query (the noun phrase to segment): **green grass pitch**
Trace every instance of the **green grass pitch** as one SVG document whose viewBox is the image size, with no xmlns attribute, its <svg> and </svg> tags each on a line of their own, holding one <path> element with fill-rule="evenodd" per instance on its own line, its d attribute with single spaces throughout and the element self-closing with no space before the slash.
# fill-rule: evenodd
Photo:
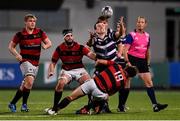
<svg viewBox="0 0 180 121">
<path fill-rule="evenodd" d="M 32 90 L 29 98 L 28 105 L 30 109 L 30 112 L 26 113 L 20 112 L 21 103 L 21 99 L 18 103 L 17 106 L 17 112 L 15 113 L 11 113 L 8 108 L 7 106 L 9 102 L 15 94 L 16 90 L 0 90 L 0 120 L 180 120 L 180 91 L 156 91 L 157 100 L 162 103 L 166 103 L 169 104 L 168 108 L 159 112 L 153 112 L 152 110 L 152 106 L 148 97 L 145 91 L 136 91 L 132 90 L 129 95 L 128 102 L 127 100 L 127 105 L 130 109 L 125 113 L 119 113 L 115 110 L 117 109 L 118 96 L 117 94 L 111 97 L 110 96 L 109 102 L 110 108 L 113 112 L 110 114 L 88 115 L 77 115 L 76 116 L 75 111 L 87 103 L 87 97 L 84 97 L 77 100 L 73 102 L 66 108 L 60 111 L 57 116 L 51 116 L 47 115 L 42 111 L 46 108 L 51 106 L 53 101 L 53 97 L 54 93 L 53 90 Z M 64 96 L 68 95 L 71 91 L 64 91 L 63 96 Z"/>
</svg>

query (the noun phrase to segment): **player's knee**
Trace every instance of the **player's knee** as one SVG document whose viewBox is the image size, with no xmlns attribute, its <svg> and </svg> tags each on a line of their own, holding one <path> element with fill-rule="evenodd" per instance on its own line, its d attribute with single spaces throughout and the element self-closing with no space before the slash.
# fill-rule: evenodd
<svg viewBox="0 0 180 121">
<path fill-rule="evenodd" d="M 32 89 L 32 85 L 25 84 L 22 89 L 23 91 L 24 89 L 24 87 L 31 90 Z"/>
<path fill-rule="evenodd" d="M 64 79 L 60 79 L 62 80 L 59 80 L 57 84 L 55 89 L 57 90 L 55 91 L 63 91 L 63 89 L 65 85 L 66 84 Z"/>
<path fill-rule="evenodd" d="M 153 87 L 153 82 L 151 81 L 146 81 L 145 84 L 145 86 L 149 88 L 149 87 Z"/>
<path fill-rule="evenodd" d="M 55 90 L 58 91 L 63 91 L 64 85 L 60 84 L 57 84 Z"/>
<path fill-rule="evenodd" d="M 23 81 L 24 86 L 30 89 L 32 88 L 34 81 L 34 76 L 30 75 L 29 75 L 25 77 L 24 82 Z"/>
<path fill-rule="evenodd" d="M 66 98 L 70 101 L 73 101 L 75 99 L 71 96 L 69 96 Z"/>
<path fill-rule="evenodd" d="M 109 95 L 107 94 L 105 94 L 102 99 L 108 101 L 109 97 Z"/>
<path fill-rule="evenodd" d="M 84 73 L 83 75 L 79 80 L 80 84 L 81 84 L 90 79 L 91 79 L 91 78 L 88 73 Z"/>
<path fill-rule="evenodd" d="M 24 87 L 29 88 L 27 89 L 32 89 L 34 81 L 32 80 L 26 80 L 25 85 L 24 83 Z"/>
</svg>

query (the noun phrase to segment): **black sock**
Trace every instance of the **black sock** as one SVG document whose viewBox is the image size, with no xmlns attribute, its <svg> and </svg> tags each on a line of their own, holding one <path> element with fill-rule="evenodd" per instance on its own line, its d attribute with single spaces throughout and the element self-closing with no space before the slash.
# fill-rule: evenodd
<svg viewBox="0 0 180 121">
<path fill-rule="evenodd" d="M 66 107 L 71 101 L 67 96 L 66 98 L 65 98 L 59 103 L 55 109 L 55 111 L 59 111 L 57 110 L 62 109 Z"/>
<path fill-rule="evenodd" d="M 147 89 L 147 93 L 152 103 L 153 104 L 157 104 L 156 97 L 155 98 L 154 88 L 152 87 L 148 88 Z"/>
<path fill-rule="evenodd" d="M 23 101 L 22 99 L 23 104 L 27 104 L 27 101 L 30 93 L 30 89 L 27 89 L 25 86 L 23 89 Z"/>
<path fill-rule="evenodd" d="M 62 96 L 62 91 L 59 92 L 55 91 L 54 94 L 54 103 L 53 107 L 56 107 L 58 104 Z"/>
<path fill-rule="evenodd" d="M 119 103 L 118 107 L 121 107 L 125 105 L 129 94 L 130 89 L 128 88 L 124 88 L 126 89 L 120 89 L 119 92 Z"/>
<path fill-rule="evenodd" d="M 124 94 L 123 105 L 125 105 L 129 94 L 130 89 L 129 88 L 125 88 L 124 90 Z"/>
<path fill-rule="evenodd" d="M 122 107 L 123 105 L 123 101 L 124 89 L 120 89 L 119 92 L 119 96 L 118 94 L 119 98 L 119 102 L 118 107 Z"/>
<path fill-rule="evenodd" d="M 93 95 L 89 94 L 88 95 L 88 104 L 92 102 L 91 97 Z"/>
<path fill-rule="evenodd" d="M 19 89 L 18 89 L 13 99 L 10 103 L 12 104 L 16 104 L 18 100 L 22 97 L 23 92 Z"/>
</svg>

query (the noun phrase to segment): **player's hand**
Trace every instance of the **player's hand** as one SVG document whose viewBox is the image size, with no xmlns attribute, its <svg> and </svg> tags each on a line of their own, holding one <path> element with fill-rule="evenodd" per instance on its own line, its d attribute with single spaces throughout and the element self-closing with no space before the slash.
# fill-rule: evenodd
<svg viewBox="0 0 180 121">
<path fill-rule="evenodd" d="M 125 37 L 126 33 L 126 30 L 124 22 L 124 17 L 122 15 L 119 19 L 119 21 L 117 23 L 117 30 L 116 31 L 118 32 L 118 36 Z"/>
<path fill-rule="evenodd" d="M 124 17 L 122 15 L 119 20 L 119 23 L 122 24 L 124 23 Z"/>
<path fill-rule="evenodd" d="M 107 60 L 99 59 L 97 59 L 95 64 L 96 66 L 99 65 L 107 65 Z"/>
<path fill-rule="evenodd" d="M 48 78 L 49 80 L 50 77 L 54 75 L 54 73 L 53 72 L 49 72 L 48 75 L 47 79 Z"/>
<path fill-rule="evenodd" d="M 91 40 L 94 36 L 95 38 L 95 32 L 90 30 L 88 30 L 90 37 Z"/>
<path fill-rule="evenodd" d="M 42 44 L 42 49 L 46 50 L 47 48 L 47 47 L 43 42 Z"/>
<path fill-rule="evenodd" d="M 126 34 L 126 28 L 124 22 L 124 17 L 122 17 L 124 16 L 120 17 L 119 23 L 121 30 L 121 36 L 125 36 Z"/>
<path fill-rule="evenodd" d="M 15 56 L 15 57 L 19 62 L 22 61 L 22 56 L 18 54 L 18 55 Z"/>
<path fill-rule="evenodd" d="M 124 20 L 123 22 L 124 18 L 122 15 L 119 19 L 118 23 L 117 24 L 117 28 L 120 28 L 123 24 L 124 26 Z"/>
<path fill-rule="evenodd" d="M 126 62 L 126 66 L 132 66 L 130 62 L 128 62 L 130 61 Z"/>
</svg>

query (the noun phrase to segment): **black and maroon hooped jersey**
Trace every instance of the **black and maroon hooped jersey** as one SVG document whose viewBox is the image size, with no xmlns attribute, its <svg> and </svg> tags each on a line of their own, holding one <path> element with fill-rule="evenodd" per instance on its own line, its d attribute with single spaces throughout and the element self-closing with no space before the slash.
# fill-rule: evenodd
<svg viewBox="0 0 180 121">
<path fill-rule="evenodd" d="M 16 33 L 16 34 L 13 39 L 12 41 L 17 44 L 19 44 L 20 50 L 20 54 L 22 57 L 22 61 L 21 63 L 25 61 L 29 61 L 32 64 L 36 66 L 40 65 L 39 64 L 40 55 L 41 49 L 41 42 L 47 38 L 47 36 L 41 29 L 37 28 L 35 28 L 32 34 L 28 34 L 26 30 L 27 29 L 24 29 L 20 32 Z"/>
<path fill-rule="evenodd" d="M 62 68 L 66 70 L 77 69 L 75 68 L 80 68 L 84 67 L 83 62 L 82 64 L 82 59 L 84 55 L 87 55 L 90 51 L 90 50 L 82 45 L 78 44 L 80 43 L 75 42 L 74 41 L 73 46 L 69 47 L 69 45 L 68 47 L 64 41 L 63 43 L 58 46 L 54 52 L 53 56 L 52 57 L 52 61 L 53 63 L 57 63 L 58 59 L 61 59 L 62 63 Z"/>
<path fill-rule="evenodd" d="M 120 65 L 116 64 L 109 66 L 108 68 L 101 72 L 102 73 L 96 74 L 96 77 L 95 75 L 94 80 L 97 86 L 101 91 L 109 94 L 110 95 L 114 94 L 115 93 L 121 88 L 123 87 L 127 79 L 126 80 L 125 74 L 123 70 Z"/>
<path fill-rule="evenodd" d="M 17 44 L 18 43 L 19 43 L 20 49 L 20 53 L 22 57 L 22 62 L 27 61 L 28 61 L 32 64 L 36 66 L 40 65 L 39 64 L 40 55 L 41 49 L 41 42 L 47 38 L 47 36 L 41 29 L 37 28 L 35 28 L 32 34 L 27 33 L 26 29 L 24 29 L 20 32 L 16 33 L 16 35 L 14 37 L 12 41 Z"/>
</svg>

